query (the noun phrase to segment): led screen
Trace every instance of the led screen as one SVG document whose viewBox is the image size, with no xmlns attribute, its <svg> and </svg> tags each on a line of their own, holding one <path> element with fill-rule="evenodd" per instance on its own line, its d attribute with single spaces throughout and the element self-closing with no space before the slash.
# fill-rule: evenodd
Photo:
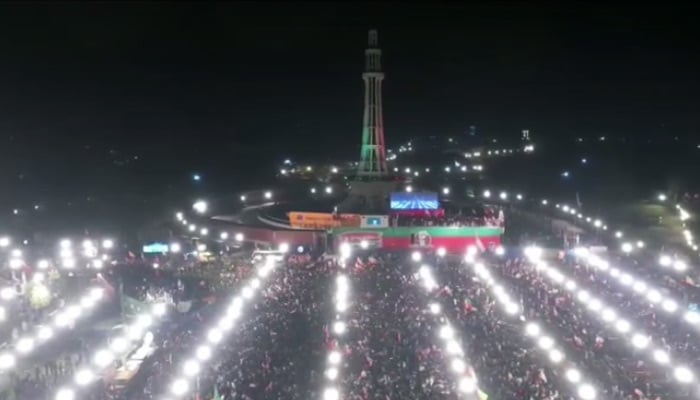
<svg viewBox="0 0 700 400">
<path fill-rule="evenodd" d="M 153 243 L 151 244 L 143 245 L 142 249 L 143 253 L 149 253 L 147 254 L 158 253 L 166 253 L 169 251 L 169 247 L 167 244 L 161 243 Z"/>
<path fill-rule="evenodd" d="M 390 203 L 390 208 L 393 210 L 435 210 L 439 208 L 438 198 L 436 193 L 420 193 L 398 192 L 391 194 Z"/>
</svg>

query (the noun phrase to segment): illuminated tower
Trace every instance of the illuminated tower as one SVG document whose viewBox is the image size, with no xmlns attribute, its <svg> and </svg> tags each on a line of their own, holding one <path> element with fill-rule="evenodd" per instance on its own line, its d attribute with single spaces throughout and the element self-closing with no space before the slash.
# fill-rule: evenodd
<svg viewBox="0 0 700 400">
<path fill-rule="evenodd" d="M 381 51 L 378 47 L 378 36 L 376 30 L 370 30 L 368 37 L 368 47 L 365 51 L 366 60 L 365 71 L 362 75 L 364 81 L 365 91 L 363 125 L 361 156 L 357 174 L 362 177 L 385 177 L 388 172 L 386 160 L 383 122 L 381 85 L 384 75 L 381 71 Z"/>
</svg>

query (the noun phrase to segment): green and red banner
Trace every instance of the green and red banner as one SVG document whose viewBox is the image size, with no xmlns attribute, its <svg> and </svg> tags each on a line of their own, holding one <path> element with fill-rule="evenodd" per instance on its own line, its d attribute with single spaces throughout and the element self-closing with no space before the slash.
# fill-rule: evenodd
<svg viewBox="0 0 700 400">
<path fill-rule="evenodd" d="M 380 247 L 390 249 L 405 249 L 415 247 L 445 248 L 448 252 L 463 252 L 470 246 L 476 246 L 480 248 L 488 248 L 500 245 L 500 238 L 504 230 L 499 227 L 392 227 L 394 228 L 372 229 L 342 228 L 333 229 L 332 233 L 336 236 L 336 243 L 348 242 L 357 244 L 362 241 L 366 241 L 374 247 Z"/>
</svg>

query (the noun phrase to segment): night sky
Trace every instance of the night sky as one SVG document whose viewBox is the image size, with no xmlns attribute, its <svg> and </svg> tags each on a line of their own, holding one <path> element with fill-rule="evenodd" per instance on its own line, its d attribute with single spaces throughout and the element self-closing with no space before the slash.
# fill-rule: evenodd
<svg viewBox="0 0 700 400">
<path fill-rule="evenodd" d="M 190 171 L 237 176 L 254 173 L 247 164 L 293 156 L 314 160 L 357 157 L 361 129 L 363 52 L 368 28 L 377 27 L 386 75 L 384 90 L 386 136 L 390 146 L 417 135 L 463 135 L 469 125 L 476 125 L 479 133 L 516 138 L 521 128 L 530 128 L 536 138 L 607 134 L 699 136 L 700 82 L 700 55 L 696 39 L 700 36 L 695 10 L 626 3 L 614 7 L 579 3 L 572 6 L 491 2 L 480 5 L 388 3 L 384 5 L 312 3 L 129 3 L 121 4 L 37 3 L 0 5 L 0 97 L 1 183 L 21 191 L 84 190 L 83 184 L 101 180 L 122 187 L 186 180 Z M 75 186 L 65 183 L 65 176 L 75 176 Z"/>
</svg>

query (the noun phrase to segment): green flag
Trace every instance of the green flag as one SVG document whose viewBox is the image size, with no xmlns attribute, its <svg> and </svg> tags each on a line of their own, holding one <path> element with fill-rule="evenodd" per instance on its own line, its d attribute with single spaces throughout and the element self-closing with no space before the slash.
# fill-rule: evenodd
<svg viewBox="0 0 700 400">
<path fill-rule="evenodd" d="M 484 392 L 480 389 L 478 391 L 478 396 L 479 400 L 488 400 L 488 394 Z"/>
<path fill-rule="evenodd" d="M 222 396 L 218 393 L 218 387 L 216 386 L 214 386 L 214 394 L 212 400 L 224 400 Z"/>
</svg>

